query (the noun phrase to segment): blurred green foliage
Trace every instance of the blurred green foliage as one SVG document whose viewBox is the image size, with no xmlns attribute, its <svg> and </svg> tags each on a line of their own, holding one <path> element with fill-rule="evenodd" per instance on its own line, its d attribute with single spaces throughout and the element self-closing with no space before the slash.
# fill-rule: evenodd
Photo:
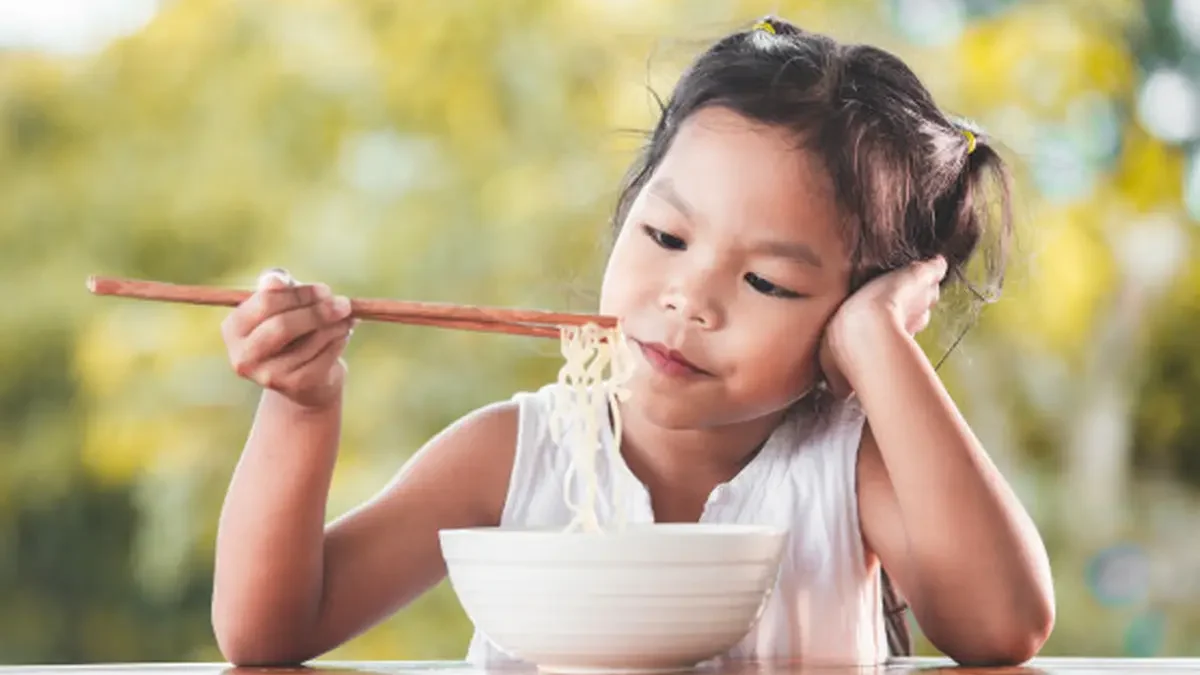
<svg viewBox="0 0 1200 675">
<path fill-rule="evenodd" d="M 1060 625 L 1046 653 L 1118 654 L 1140 608 L 1102 609 L 1083 582 L 1083 564 L 1099 546 L 1134 538 L 1170 567 L 1161 580 L 1200 572 L 1190 551 L 1166 545 L 1192 535 L 1200 512 L 1187 486 L 1200 485 L 1200 427 L 1188 414 L 1200 387 L 1200 352 L 1191 343 L 1200 322 L 1200 277 L 1188 268 L 1192 231 L 1182 201 L 1183 154 L 1142 132 L 1132 114 L 1147 12 L 1132 0 L 965 3 L 973 12 L 955 39 L 921 45 L 904 33 L 904 17 L 874 2 L 476 1 L 179 0 L 166 4 L 148 26 L 93 55 L 70 58 L 17 50 L 0 54 L 0 406 L 0 662 L 55 662 L 219 659 L 208 624 L 212 547 L 221 498 L 249 426 L 258 391 L 230 373 L 218 332 L 222 310 L 89 297 L 83 281 L 91 273 L 246 287 L 268 265 L 355 295 L 583 309 L 594 301 L 618 182 L 654 112 L 647 84 L 661 93 L 703 41 L 770 11 L 847 39 L 876 42 L 903 54 L 950 109 L 981 121 L 1008 144 L 1020 176 L 1021 251 L 1004 302 L 990 309 L 943 374 L 1045 529 L 1059 578 Z M 558 347 L 515 338 L 364 324 L 352 342 L 344 443 L 329 510 L 332 517 L 374 494 L 427 437 L 468 409 L 553 377 Z M 471 628 L 444 586 L 330 656 L 375 659 L 461 657 Z M 1090 485 L 1089 431 L 1095 420 L 1118 419 L 1113 485 L 1107 540 L 1079 536 L 1078 481 Z M 1200 653 L 1200 614 L 1189 596 L 1138 625 L 1138 641 L 1174 654 Z M 1117 142 L 1088 152 L 1089 187 L 1058 197 L 1044 175 L 1070 172 L 1039 154 L 1056 141 L 1095 141 L 1107 119 Z M 1144 272 L 1167 248 L 1180 258 L 1161 281 Z"/>
</svg>

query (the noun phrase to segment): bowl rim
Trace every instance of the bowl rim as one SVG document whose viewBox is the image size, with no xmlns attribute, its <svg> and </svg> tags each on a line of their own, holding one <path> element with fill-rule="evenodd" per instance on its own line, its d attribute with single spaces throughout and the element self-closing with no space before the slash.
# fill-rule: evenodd
<svg viewBox="0 0 1200 675">
<path fill-rule="evenodd" d="M 598 532 L 568 531 L 562 526 L 532 526 L 510 525 L 443 528 L 438 530 L 439 538 L 449 537 L 492 538 L 515 538 L 545 540 L 560 539 L 570 541 L 638 539 L 685 538 L 739 536 L 761 536 L 782 538 L 788 534 L 789 528 L 770 524 L 730 523 L 633 523 L 626 525 L 624 529 Z"/>
</svg>

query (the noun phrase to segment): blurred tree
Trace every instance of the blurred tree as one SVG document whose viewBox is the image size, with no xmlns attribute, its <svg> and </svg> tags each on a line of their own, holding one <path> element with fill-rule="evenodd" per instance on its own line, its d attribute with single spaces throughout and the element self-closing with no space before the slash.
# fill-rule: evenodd
<svg viewBox="0 0 1200 675">
<path fill-rule="evenodd" d="M 910 61 L 949 108 L 978 119 L 1008 144 L 1020 174 L 1022 249 L 1004 302 L 990 309 L 943 374 L 1049 534 L 1060 584 L 1060 626 L 1047 652 L 1103 654 L 1120 652 L 1129 616 L 1098 611 L 1079 573 L 1091 549 L 1068 536 L 1081 492 L 1105 466 L 1102 506 L 1132 532 L 1148 517 L 1134 507 L 1165 504 L 1128 487 L 1132 465 L 1200 481 L 1199 428 L 1188 420 L 1186 403 L 1200 394 L 1200 356 L 1185 337 L 1200 323 L 1200 279 L 1191 271 L 1156 277 L 1153 269 L 1185 270 L 1191 255 L 1181 209 L 1182 162 L 1178 152 L 1140 130 L 1132 116 L 1141 46 L 1130 39 L 1146 13 L 1130 0 L 1029 2 L 970 0 L 932 31 L 904 22 L 913 8 L 955 3 L 896 3 L 889 13 L 868 2 L 662 2 L 646 4 L 541 1 L 412 3 L 299 0 L 289 3 L 186 0 L 165 4 L 150 26 L 93 56 L 74 59 L 16 52 L 0 54 L 0 276 L 6 304 L 0 324 L 0 661 L 46 662 L 217 659 L 208 623 L 212 546 L 220 503 L 259 393 L 229 372 L 218 333 L 221 310 L 88 298 L 82 286 L 89 272 L 245 287 L 262 267 L 278 265 L 351 294 L 579 309 L 593 304 L 616 187 L 641 130 L 653 121 L 648 85 L 662 94 L 701 41 L 771 11 L 799 19 L 809 28 L 891 47 Z M 338 515 L 382 487 L 414 449 L 443 425 L 475 406 L 552 378 L 558 346 L 503 337 L 365 324 L 353 341 L 344 443 L 329 511 Z M 343 658 L 460 657 L 471 628 L 445 585 L 332 655 Z M 1162 651 L 1200 653 L 1186 628 L 1200 616 L 1177 602 L 1156 621 L 1138 623 L 1138 649 L 1156 642 L 1144 632 L 1174 626 Z M 1059 468 L 1080 477 L 1057 503 Z M 1095 428 L 1119 430 L 1115 444 L 1095 435 Z M 1195 504 L 1171 512 L 1195 523 Z"/>
</svg>

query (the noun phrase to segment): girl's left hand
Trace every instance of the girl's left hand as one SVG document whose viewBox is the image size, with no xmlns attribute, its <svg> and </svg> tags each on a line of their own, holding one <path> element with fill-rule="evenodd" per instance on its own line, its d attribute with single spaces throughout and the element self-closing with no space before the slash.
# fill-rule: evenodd
<svg viewBox="0 0 1200 675">
<path fill-rule="evenodd" d="M 928 325 L 932 310 L 938 300 L 940 285 L 948 269 L 944 257 L 938 256 L 930 260 L 918 262 L 882 275 L 864 285 L 843 302 L 825 329 L 819 356 L 821 368 L 831 391 L 837 398 L 846 398 L 854 389 L 846 375 L 848 359 L 853 358 L 856 346 L 866 331 L 891 328 L 902 330 L 913 337 Z"/>
</svg>

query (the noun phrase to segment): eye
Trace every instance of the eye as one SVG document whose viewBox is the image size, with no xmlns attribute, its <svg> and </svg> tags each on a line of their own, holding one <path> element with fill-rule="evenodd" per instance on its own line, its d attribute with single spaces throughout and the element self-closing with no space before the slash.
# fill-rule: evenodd
<svg viewBox="0 0 1200 675">
<path fill-rule="evenodd" d="M 661 247 L 668 250 L 686 250 L 686 243 L 680 238 L 647 225 L 642 226 L 644 232 Z"/>
<path fill-rule="evenodd" d="M 793 299 L 803 297 L 801 294 L 779 286 L 753 273 L 748 273 L 744 276 L 747 283 L 757 291 L 765 295 L 775 297 Z"/>
</svg>

